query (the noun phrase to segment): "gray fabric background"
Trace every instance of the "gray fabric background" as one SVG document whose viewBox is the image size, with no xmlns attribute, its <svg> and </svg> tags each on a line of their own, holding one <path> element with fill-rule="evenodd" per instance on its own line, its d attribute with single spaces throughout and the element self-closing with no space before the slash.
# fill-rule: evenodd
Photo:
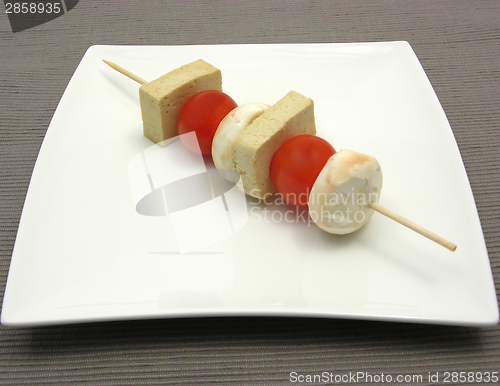
<svg viewBox="0 0 500 386">
<path fill-rule="evenodd" d="M 488 248 L 498 294 L 500 286 L 500 202 L 499 109 L 500 2 L 496 0 L 469 1 L 457 0 L 425 1 L 200 1 L 82 1 L 66 15 L 29 30 L 12 34 L 4 8 L 0 6 L 0 198 L 0 293 L 2 297 L 21 211 L 35 160 L 52 115 L 71 76 L 87 48 L 92 44 L 163 45 L 192 44 L 358 42 L 407 40 L 413 47 L 434 87 L 452 126 L 472 185 Z M 356 321 L 282 318 L 206 318 L 123 322 L 34 328 L 0 328 L 0 385 L 62 384 L 127 385 L 150 384 L 290 384 L 289 372 L 316 374 L 326 371 L 338 374 L 361 371 L 373 374 L 422 374 L 426 386 L 428 373 L 440 372 L 440 385 L 446 371 L 500 371 L 500 328 L 466 328 Z"/>
</svg>

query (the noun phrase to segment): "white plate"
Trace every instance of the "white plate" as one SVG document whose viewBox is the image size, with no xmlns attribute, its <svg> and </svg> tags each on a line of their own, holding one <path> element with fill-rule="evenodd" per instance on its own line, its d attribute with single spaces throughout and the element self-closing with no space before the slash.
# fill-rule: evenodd
<svg viewBox="0 0 500 386">
<path fill-rule="evenodd" d="M 473 196 L 454 136 L 439 102 L 415 54 L 406 42 L 381 43 L 269 45 L 175 46 L 170 47 L 92 46 L 86 53 L 69 84 L 48 129 L 31 180 L 15 244 L 1 316 L 3 325 L 25 326 L 126 319 L 250 315 L 328 317 L 479 326 L 498 324 L 498 307 L 488 256 Z M 318 135 L 331 142 L 337 150 L 347 148 L 374 155 L 382 165 L 385 180 L 380 203 L 459 245 L 455 254 L 376 213 L 360 231 L 343 237 L 326 234 L 289 206 L 259 204 L 248 199 L 248 222 L 235 234 L 211 245 L 181 254 L 171 216 L 144 216 L 135 211 L 128 175 L 129 161 L 152 143 L 143 137 L 137 84 L 102 63 L 107 58 L 146 79 L 152 79 L 200 57 L 222 70 L 224 90 L 240 104 L 255 101 L 273 104 L 292 89 L 314 99 Z"/>
</svg>

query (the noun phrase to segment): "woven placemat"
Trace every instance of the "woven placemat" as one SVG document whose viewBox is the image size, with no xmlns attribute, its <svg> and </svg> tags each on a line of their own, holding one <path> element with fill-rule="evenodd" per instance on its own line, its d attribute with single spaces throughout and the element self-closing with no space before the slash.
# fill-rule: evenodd
<svg viewBox="0 0 500 386">
<path fill-rule="evenodd" d="M 442 104 L 455 134 L 471 183 L 486 239 L 497 291 L 500 286 L 500 197 L 499 110 L 500 4 L 497 0 L 476 2 L 456 0 L 398 2 L 390 1 L 263 1 L 119 2 L 108 1 L 82 1 L 66 14 L 42 25 L 13 34 L 6 14 L 0 15 L 0 294 L 2 298 L 21 211 L 34 164 L 49 122 L 69 80 L 87 48 L 92 44 L 161 45 L 194 44 L 364 42 L 405 40 L 412 44 Z M 468 328 L 358 321 L 288 318 L 203 318 L 102 323 L 34 328 L 0 328 L 0 385 L 62 384 L 123 385 L 156 384 L 315 384 L 382 383 L 380 376 L 403 377 L 398 384 L 424 385 L 445 384 L 447 371 L 449 384 L 466 384 L 451 372 L 500 372 L 500 328 Z"/>
</svg>

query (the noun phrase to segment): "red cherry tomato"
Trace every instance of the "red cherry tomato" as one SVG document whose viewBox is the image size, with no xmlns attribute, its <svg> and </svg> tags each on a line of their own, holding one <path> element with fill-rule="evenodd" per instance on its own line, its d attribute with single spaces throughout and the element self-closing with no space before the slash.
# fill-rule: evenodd
<svg viewBox="0 0 500 386">
<path fill-rule="evenodd" d="M 219 124 L 224 117 L 232 110 L 237 107 L 236 102 L 226 94 L 215 90 L 206 90 L 198 93 L 189 98 L 180 111 L 177 121 L 177 130 L 179 135 L 194 131 L 196 135 L 202 155 L 207 156 L 211 156 L 212 141 Z M 193 144 L 181 137 L 185 146 L 192 151 L 197 152 L 198 144 Z"/>
<path fill-rule="evenodd" d="M 271 164 L 271 178 L 275 188 L 283 197 L 288 203 L 303 207 L 307 207 L 308 198 L 313 185 L 316 179 L 328 160 L 336 151 L 328 142 L 316 136 L 310 135 L 300 135 L 291 138 L 284 142 L 277 150 L 273 156 Z"/>
</svg>

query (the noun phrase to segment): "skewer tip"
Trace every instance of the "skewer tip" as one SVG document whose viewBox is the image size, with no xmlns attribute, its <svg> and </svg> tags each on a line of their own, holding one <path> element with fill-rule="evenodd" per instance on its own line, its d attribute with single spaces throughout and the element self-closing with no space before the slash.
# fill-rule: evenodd
<svg viewBox="0 0 500 386">
<path fill-rule="evenodd" d="M 104 59 L 102 59 L 104 63 L 105 63 L 115 70 L 135 81 L 142 85 L 144 85 L 148 83 L 148 82 L 134 74 L 127 70 L 121 67 L 114 63 Z"/>
<path fill-rule="evenodd" d="M 370 203 L 370 207 L 374 210 L 399 223 L 429 239 L 433 241 L 446 248 L 452 252 L 456 252 L 457 246 L 451 242 L 416 224 L 401 216 L 391 211 L 375 202 Z"/>
</svg>

